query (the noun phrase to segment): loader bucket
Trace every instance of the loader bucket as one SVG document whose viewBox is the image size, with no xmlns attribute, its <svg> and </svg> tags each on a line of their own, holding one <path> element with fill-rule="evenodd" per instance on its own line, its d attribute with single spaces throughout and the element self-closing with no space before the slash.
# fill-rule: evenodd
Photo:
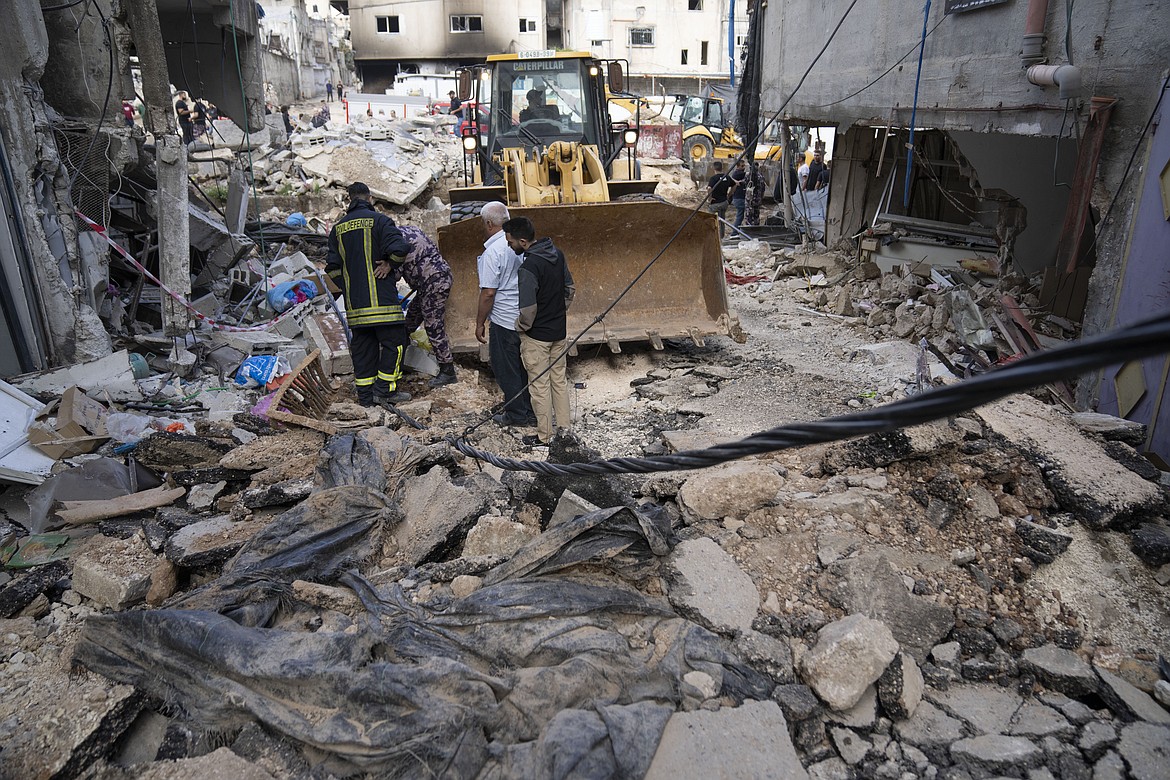
<svg viewBox="0 0 1170 780">
<path fill-rule="evenodd" d="M 662 256 L 604 319 L 589 330 L 578 344 L 608 344 L 613 351 L 620 351 L 620 342 L 648 341 L 656 348 L 662 348 L 662 339 L 686 337 L 700 343 L 705 336 L 717 334 L 738 336 L 738 322 L 729 312 L 719 237 L 714 214 L 698 212 L 683 226 L 691 210 L 655 200 L 634 200 L 589 204 L 509 208 L 512 216 L 527 216 L 533 221 L 538 237 L 547 236 L 564 252 L 576 286 L 576 295 L 567 315 L 569 339 L 590 325 L 665 246 Z M 453 350 L 466 352 L 480 348 L 474 334 L 479 292 L 477 262 L 484 243 L 482 220 L 476 217 L 439 228 L 439 248 L 453 271 L 454 283 L 447 310 L 446 325 Z"/>
</svg>

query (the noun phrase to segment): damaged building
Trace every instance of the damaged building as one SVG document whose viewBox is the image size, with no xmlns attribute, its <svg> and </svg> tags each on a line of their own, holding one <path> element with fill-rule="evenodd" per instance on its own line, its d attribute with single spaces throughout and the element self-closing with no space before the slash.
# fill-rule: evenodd
<svg viewBox="0 0 1170 780">
<path fill-rule="evenodd" d="M 836 151 L 832 160 L 826 243 L 857 242 L 885 268 L 908 261 L 957 266 L 962 258 L 983 257 L 1041 281 L 1039 296 L 1044 310 L 1083 326 L 1086 335 L 1140 320 L 1167 308 L 1165 248 L 1169 233 L 1164 208 L 1170 148 L 1158 126 L 1164 114 L 1170 31 L 1159 3 L 1058 2 L 1054 0 L 950 0 L 926 4 L 925 19 L 919 6 L 878 7 L 841 1 L 793 0 L 755 4 L 762 28 L 760 113 L 769 117 L 783 106 L 782 118 L 794 125 L 836 125 Z M 1166 394 L 1166 360 L 1160 356 L 1107 371 L 1080 386 L 1078 404 L 1148 423 L 1152 450 L 1170 456 L 1170 409 L 1161 403 Z M 836 33 L 820 60 L 815 59 L 828 34 Z"/>
</svg>

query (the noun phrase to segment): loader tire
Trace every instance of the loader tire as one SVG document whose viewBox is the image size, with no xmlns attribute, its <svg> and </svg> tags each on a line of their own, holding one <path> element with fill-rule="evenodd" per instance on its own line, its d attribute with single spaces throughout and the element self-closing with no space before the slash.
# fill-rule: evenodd
<svg viewBox="0 0 1170 780">
<path fill-rule="evenodd" d="M 684 141 L 684 164 L 689 166 L 706 161 L 713 157 L 713 146 L 710 140 L 705 137 L 700 135 L 696 135 Z"/>
<path fill-rule="evenodd" d="M 483 207 L 486 205 L 487 201 L 466 201 L 458 203 L 451 204 L 450 223 L 453 224 L 468 219 L 478 217 Z"/>
</svg>

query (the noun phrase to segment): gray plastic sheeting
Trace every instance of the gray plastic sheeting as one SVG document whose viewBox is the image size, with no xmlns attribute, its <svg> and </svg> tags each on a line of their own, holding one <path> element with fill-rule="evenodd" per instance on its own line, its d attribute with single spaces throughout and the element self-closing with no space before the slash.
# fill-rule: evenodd
<svg viewBox="0 0 1170 780">
<path fill-rule="evenodd" d="M 90 617 L 76 651 L 75 661 L 114 680 L 130 683 L 179 709 L 195 726 L 222 732 L 254 720 L 325 757 L 324 768 L 341 775 L 369 771 L 380 777 L 504 778 L 643 777 L 670 715 L 684 706 L 682 676 L 695 669 L 710 675 L 733 702 L 769 697 L 771 682 L 730 655 L 727 641 L 676 615 L 665 599 L 645 595 L 630 585 L 657 572 L 658 558 L 668 551 L 669 523 L 625 508 L 600 510 L 555 526 L 486 577 L 487 585 L 464 598 L 412 603 L 398 585 L 374 586 L 356 571 L 378 557 L 382 539 L 402 514 L 380 494 L 358 484 L 325 489 L 280 517 L 245 547 L 220 577 L 168 608 Z M 354 591 L 365 608 L 351 633 L 268 628 L 290 596 L 292 579 L 344 584 Z"/>
</svg>

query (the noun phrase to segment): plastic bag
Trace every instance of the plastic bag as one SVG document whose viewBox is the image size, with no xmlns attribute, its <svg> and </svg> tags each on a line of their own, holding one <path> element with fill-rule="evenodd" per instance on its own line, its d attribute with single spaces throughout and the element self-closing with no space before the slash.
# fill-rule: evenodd
<svg viewBox="0 0 1170 780">
<path fill-rule="evenodd" d="M 264 387 L 275 378 L 291 372 L 291 366 L 284 356 L 266 355 L 248 357 L 241 363 L 234 380 L 237 387 L 246 388 Z"/>
<path fill-rule="evenodd" d="M 50 477 L 38 487 L 26 494 L 25 499 L 30 511 L 27 529 L 33 535 L 64 524 L 57 520 L 49 521 L 49 513 L 56 502 L 75 500 L 106 499 L 118 497 L 158 486 L 162 482 L 139 464 L 130 467 L 119 461 L 107 457 L 85 462 L 80 466 Z"/>
<path fill-rule="evenodd" d="M 297 280 L 293 281 L 280 283 L 267 293 L 267 300 L 271 308 L 278 313 L 283 312 L 295 305 L 316 297 L 318 293 L 317 286 L 310 280 Z"/>
<path fill-rule="evenodd" d="M 139 441 L 157 431 L 165 431 L 194 434 L 194 426 L 188 421 L 179 419 L 160 417 L 134 413 L 110 413 L 106 419 L 106 426 L 111 438 L 122 443 L 131 443 Z"/>
<path fill-rule="evenodd" d="M 300 212 L 293 212 L 286 220 L 286 225 L 290 227 L 307 227 L 307 221 L 305 215 Z"/>
</svg>

